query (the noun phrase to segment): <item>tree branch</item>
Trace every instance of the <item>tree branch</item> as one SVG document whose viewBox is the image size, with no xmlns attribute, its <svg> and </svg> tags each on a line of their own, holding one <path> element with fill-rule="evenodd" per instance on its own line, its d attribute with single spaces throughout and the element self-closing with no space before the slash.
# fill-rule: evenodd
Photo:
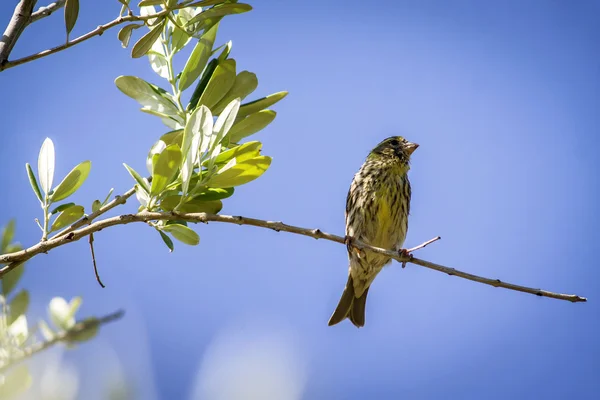
<svg viewBox="0 0 600 400">
<path fill-rule="evenodd" d="M 17 363 L 21 362 L 42 351 L 60 342 L 68 341 L 87 331 L 122 318 L 124 314 L 123 309 L 100 318 L 90 318 L 77 323 L 71 328 L 56 335 L 53 339 L 46 341 L 33 344 L 24 350 L 22 354 L 15 358 L 13 358 L 0 365 L 0 373 L 2 373 L 9 368 L 13 366 Z"/>
<path fill-rule="evenodd" d="M 21 0 L 17 5 L 4 33 L 0 41 L 0 70 L 4 69 L 4 65 L 8 65 L 8 58 L 12 50 L 20 36 L 28 24 L 34 7 L 37 0 Z"/>
<path fill-rule="evenodd" d="M 29 24 L 37 21 L 50 15 L 55 11 L 63 7 L 66 1 L 67 0 L 57 0 L 56 2 L 52 3 L 47 6 L 42 6 L 36 11 L 32 13 L 29 19 Z"/>
<path fill-rule="evenodd" d="M 159 18 L 165 16 L 175 10 L 191 6 L 188 4 L 178 4 L 168 9 L 163 9 L 155 14 L 144 16 L 129 15 L 125 16 L 121 16 L 103 25 L 100 25 L 95 29 L 68 42 L 47 50 L 11 61 L 8 61 L 8 56 L 12 47 L 8 50 L 3 59 L 2 54 L 2 43 L 0 43 L 0 72 L 7 69 L 56 53 L 92 38 L 103 34 L 106 30 L 126 22 L 145 21 L 149 19 Z M 31 16 L 31 10 L 30 10 L 24 23 L 21 30 L 24 29 Z M 23 0 L 20 4 L 26 2 L 30 2 L 34 0 Z M 46 15 L 41 15 L 35 17 L 38 19 Z M 17 37 L 12 44 L 13 47 Z M 57 3 L 52 3 L 49 7 Z M 57 5 L 52 11 L 58 7 Z M 41 11 L 40 9 L 35 14 Z M 9 25 L 7 32 L 10 27 Z"/>
<path fill-rule="evenodd" d="M 73 231 L 66 235 L 61 235 L 39 243 L 27 249 L 12 253 L 0 255 L 0 264 L 8 264 L 0 269 L 0 278 L 23 262 L 40 253 L 44 253 L 70 242 L 78 240 L 93 233 L 114 225 L 122 225 L 137 222 L 145 222 L 159 220 L 182 220 L 201 223 L 218 222 L 252 226 L 271 229 L 277 232 L 283 231 L 319 239 L 323 239 L 343 244 L 345 243 L 345 238 L 324 232 L 318 229 L 310 229 L 293 226 L 278 222 L 235 216 L 200 213 L 181 214 L 177 213 L 143 212 L 136 214 L 127 214 L 101 220 L 79 229 Z M 372 246 L 354 239 L 351 244 L 356 248 L 365 249 L 388 256 L 402 263 L 406 262 L 418 265 L 451 275 L 489 285 L 541 296 L 574 302 L 584 302 L 588 299 L 576 295 L 562 294 L 547 291 L 503 282 L 497 279 L 486 278 L 464 272 L 410 256 L 402 255 L 398 252 Z"/>
</svg>

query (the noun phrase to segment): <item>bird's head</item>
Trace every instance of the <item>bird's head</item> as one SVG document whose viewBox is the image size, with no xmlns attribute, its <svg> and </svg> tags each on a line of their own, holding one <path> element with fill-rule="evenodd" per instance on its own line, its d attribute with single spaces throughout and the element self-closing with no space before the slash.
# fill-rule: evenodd
<svg viewBox="0 0 600 400">
<path fill-rule="evenodd" d="M 398 159 L 403 164 L 408 164 L 412 153 L 416 150 L 419 145 L 408 141 L 404 138 L 400 136 L 392 136 L 379 143 L 370 153 L 369 157 L 380 157 Z"/>
</svg>

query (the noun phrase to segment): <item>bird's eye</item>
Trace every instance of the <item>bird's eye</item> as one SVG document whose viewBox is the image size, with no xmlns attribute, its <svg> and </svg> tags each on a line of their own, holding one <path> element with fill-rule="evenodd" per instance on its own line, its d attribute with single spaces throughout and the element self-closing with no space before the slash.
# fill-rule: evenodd
<svg viewBox="0 0 600 400">
<path fill-rule="evenodd" d="M 395 147 L 399 145 L 399 141 L 397 139 L 393 139 L 390 143 L 391 145 Z"/>
</svg>

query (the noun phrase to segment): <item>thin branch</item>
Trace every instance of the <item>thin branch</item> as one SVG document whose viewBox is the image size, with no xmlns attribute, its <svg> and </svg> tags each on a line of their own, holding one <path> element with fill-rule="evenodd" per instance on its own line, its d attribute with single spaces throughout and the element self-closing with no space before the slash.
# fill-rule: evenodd
<svg viewBox="0 0 600 400">
<path fill-rule="evenodd" d="M 0 278 L 23 262 L 40 253 L 45 253 L 52 249 L 77 240 L 108 227 L 116 225 L 122 225 L 137 222 L 145 222 L 159 220 L 183 220 L 191 222 L 218 222 L 253 226 L 271 229 L 277 232 L 283 231 L 319 239 L 324 239 L 338 243 L 345 244 L 345 238 L 343 237 L 323 232 L 318 229 L 308 229 L 285 224 L 281 222 L 269 221 L 238 216 L 218 215 L 199 213 L 181 214 L 175 213 L 144 212 L 137 214 L 127 214 L 101 220 L 74 231 L 65 236 L 59 236 L 37 244 L 27 249 L 8 254 L 0 255 L 0 264 L 8 264 L 0 269 Z M 562 294 L 547 291 L 503 282 L 497 279 L 491 279 L 482 277 L 409 256 L 403 255 L 399 252 L 387 250 L 369 245 L 354 239 L 352 245 L 357 248 L 370 251 L 388 256 L 401 263 L 405 262 L 411 263 L 459 277 L 489 285 L 519 291 L 536 295 L 574 302 L 584 302 L 588 299 L 576 295 Z"/>
<path fill-rule="evenodd" d="M 101 280 L 101 279 L 98 272 L 97 266 L 94 249 L 93 243 L 94 241 L 94 237 L 93 233 L 89 235 L 89 242 L 91 254 L 93 265 L 95 276 L 97 281 L 102 288 L 105 288 L 105 286 Z"/>
<path fill-rule="evenodd" d="M 4 33 L 0 41 L 0 70 L 4 69 L 4 65 L 9 65 L 8 58 L 13 48 L 26 27 L 27 26 L 34 7 L 37 0 L 21 0 L 17 5 Z"/>
<path fill-rule="evenodd" d="M 66 1 L 67 0 L 57 0 L 57 1 L 46 6 L 42 6 L 36 11 L 32 13 L 29 19 L 28 23 L 30 24 L 37 21 L 50 15 L 55 11 L 63 7 Z"/>
<path fill-rule="evenodd" d="M 178 4 L 168 9 L 163 9 L 155 14 L 143 16 L 130 15 L 120 16 L 113 20 L 105 24 L 99 26 L 93 30 L 68 42 L 47 50 L 18 59 L 10 61 L 6 60 L 10 51 L 6 55 L 4 59 L 2 57 L 0 52 L 0 72 L 7 69 L 56 53 L 78 44 L 94 37 L 102 35 L 107 30 L 121 24 L 128 22 L 145 21 L 149 19 L 159 18 L 164 16 L 175 10 L 190 6 L 186 4 Z M 27 15 L 27 19 L 29 19 L 31 14 L 31 10 Z M 23 2 L 32 0 L 22 0 Z"/>
<path fill-rule="evenodd" d="M 122 318 L 124 314 L 123 310 L 118 311 L 100 318 L 89 318 L 77 323 L 71 328 L 56 335 L 53 339 L 46 341 L 33 344 L 24 350 L 22 354 L 15 358 L 13 358 L 2 364 L 0 364 L 0 373 L 1 373 L 18 363 L 23 361 L 40 352 L 60 342 L 72 340 L 81 334 L 87 331 Z"/>
<path fill-rule="evenodd" d="M 407 253 L 411 253 L 415 251 L 423 248 L 435 242 L 436 241 L 441 240 L 441 236 L 438 236 L 425 242 L 419 245 L 412 248 L 406 250 Z"/>
<path fill-rule="evenodd" d="M 95 212 L 89 215 L 82 218 L 73 224 L 68 228 L 58 233 L 51 237 L 52 239 L 70 234 L 72 231 L 90 223 L 88 222 L 95 220 L 98 216 L 102 215 L 117 206 L 125 203 L 135 192 L 135 186 L 122 195 L 116 195 L 114 199 L 99 209 Z"/>
</svg>

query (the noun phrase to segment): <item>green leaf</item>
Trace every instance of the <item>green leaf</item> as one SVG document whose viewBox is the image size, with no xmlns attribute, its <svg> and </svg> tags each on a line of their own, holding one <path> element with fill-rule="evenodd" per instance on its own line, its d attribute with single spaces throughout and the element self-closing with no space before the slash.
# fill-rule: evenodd
<svg viewBox="0 0 600 400">
<path fill-rule="evenodd" d="M 155 42 L 159 39 L 165 24 L 167 20 L 163 19 L 160 23 L 156 25 L 147 33 L 139 39 L 133 47 L 131 54 L 132 58 L 138 58 L 144 56 L 151 48 Z"/>
<path fill-rule="evenodd" d="M 82 298 L 79 296 L 75 296 L 69 303 L 69 315 L 74 318 L 82 303 Z"/>
<path fill-rule="evenodd" d="M 71 308 L 64 298 L 60 297 L 54 297 L 49 304 L 49 315 L 51 320 L 56 327 L 61 330 L 67 330 L 75 325 L 75 319 L 71 312 Z"/>
<path fill-rule="evenodd" d="M 164 0 L 141 0 L 138 5 L 139 7 L 155 5 L 162 5 L 164 2 Z"/>
<path fill-rule="evenodd" d="M 38 324 L 39 328 L 40 331 L 45 340 L 48 341 L 53 340 L 55 336 L 55 332 L 51 329 L 45 321 L 41 320 Z"/>
<path fill-rule="evenodd" d="M 233 124 L 236 118 L 238 111 L 240 107 L 240 99 L 236 98 L 229 103 L 221 113 L 215 122 L 213 130 L 215 134 L 213 134 L 213 141 L 211 141 L 211 148 L 217 147 L 216 145 L 222 143 L 228 135 L 229 131 Z M 211 159 L 214 159 L 215 153 L 211 153 Z"/>
<path fill-rule="evenodd" d="M 221 153 L 214 159 L 214 164 L 225 164 L 229 162 L 232 158 L 236 158 L 236 163 L 239 163 L 245 160 L 259 156 L 262 143 L 257 141 L 252 141 L 228 150 Z M 207 160 L 203 163 L 206 164 Z"/>
<path fill-rule="evenodd" d="M 10 243 L 13 241 L 16 223 L 14 219 L 13 219 L 8 222 L 8 223 L 3 229 L 2 234 L 2 238 L 0 246 L 0 254 L 4 254 Z"/>
<path fill-rule="evenodd" d="M 203 201 L 205 202 L 210 201 L 219 200 L 227 198 L 233 195 L 235 189 L 231 187 L 229 188 L 206 188 L 193 195 L 193 200 Z"/>
<path fill-rule="evenodd" d="M 26 163 L 26 168 L 30 184 L 39 201 L 43 203 L 43 199 L 40 190 L 35 176 L 29 163 Z"/>
<path fill-rule="evenodd" d="M 198 235 L 195 231 L 188 227 L 184 225 L 180 224 L 170 224 L 163 227 L 162 230 L 167 232 L 171 234 L 174 238 L 180 241 L 185 244 L 192 245 L 198 245 L 200 239 Z"/>
<path fill-rule="evenodd" d="M 28 390 L 32 384 L 32 378 L 26 365 L 17 365 L 8 371 L 3 377 L 3 379 L 0 383 L 0 399 L 9 399 L 14 398 Z"/>
<path fill-rule="evenodd" d="M 51 232 L 57 231 L 70 225 L 80 219 L 84 214 L 84 206 L 74 205 L 61 212 L 57 217 L 52 224 L 50 231 Z"/>
<path fill-rule="evenodd" d="M 161 136 L 159 140 L 163 141 L 167 146 L 172 144 L 176 144 L 181 147 L 182 145 L 182 141 L 184 130 L 182 129 L 178 129 L 166 133 Z"/>
<path fill-rule="evenodd" d="M 159 233 L 163 241 L 169 249 L 170 253 L 174 251 L 174 245 L 171 239 L 164 233 L 160 230 L 158 230 Z"/>
<path fill-rule="evenodd" d="M 273 121 L 276 116 L 276 112 L 271 110 L 263 110 L 250 115 L 236 123 L 232 127 L 229 134 L 230 143 L 237 143 L 244 138 L 249 136 L 263 129 Z"/>
<path fill-rule="evenodd" d="M 187 25 L 192 25 L 198 23 L 201 25 L 196 27 L 197 30 L 204 29 L 206 22 L 204 21 L 217 17 L 221 17 L 227 15 L 244 13 L 253 9 L 250 5 L 242 3 L 225 3 L 218 6 L 213 7 L 209 9 L 205 10 L 190 20 Z"/>
<path fill-rule="evenodd" d="M 200 97 L 198 104 L 207 106 L 210 109 L 220 101 L 224 97 L 234 84 L 236 76 L 236 62 L 232 59 L 228 59 L 219 62 L 212 75 L 205 89 Z"/>
<path fill-rule="evenodd" d="M 175 210 L 182 213 L 198 213 L 203 212 L 213 214 L 218 213 L 222 208 L 222 202 L 219 200 L 206 201 L 193 199 L 190 199 L 180 205 L 181 195 L 172 195 L 164 198 L 160 203 L 162 210 L 169 212 Z"/>
<path fill-rule="evenodd" d="M 102 203 L 98 200 L 94 200 L 92 204 L 92 212 L 94 213 L 96 212 L 102 207 Z"/>
<path fill-rule="evenodd" d="M 178 145 L 171 145 L 159 154 L 155 165 L 153 165 L 152 178 L 150 193 L 151 196 L 155 196 L 161 193 L 173 178 L 180 166 L 182 156 L 181 151 Z"/>
<path fill-rule="evenodd" d="M 9 316 L 7 320 L 7 324 L 10 325 L 21 315 L 25 315 L 27 311 L 30 302 L 29 295 L 28 291 L 23 289 L 17 293 L 9 303 Z"/>
<path fill-rule="evenodd" d="M 256 89 L 258 85 L 258 81 L 255 74 L 247 71 L 241 71 L 236 77 L 233 85 L 229 92 L 211 109 L 216 116 L 233 100 L 236 98 L 244 99 Z"/>
<path fill-rule="evenodd" d="M 160 76 L 169 82 L 170 77 L 168 61 L 165 52 L 165 48 L 161 40 L 156 40 L 147 54 L 151 68 Z"/>
<path fill-rule="evenodd" d="M 271 106 L 279 101 L 285 97 L 289 93 L 286 91 L 281 91 L 251 102 L 242 105 L 239 110 L 237 118 L 240 119 L 246 116 L 257 112 Z"/>
<path fill-rule="evenodd" d="M 221 53 L 217 58 L 219 62 L 223 61 L 228 58 L 232 48 L 232 41 L 230 40 L 222 47 L 224 47 L 222 52 Z"/>
<path fill-rule="evenodd" d="M 197 85 L 192 95 L 189 103 L 187 107 L 187 111 L 191 111 L 197 108 L 198 103 L 201 96 L 205 90 L 218 64 L 218 59 L 212 59 L 208 64 L 204 71 L 202 76 Z"/>
<path fill-rule="evenodd" d="M 121 42 L 123 48 L 127 48 L 129 44 L 130 39 L 132 35 L 133 30 L 144 26 L 146 25 L 140 24 L 133 23 L 126 25 L 123 28 L 122 27 L 118 33 L 118 38 Z"/>
<path fill-rule="evenodd" d="M 238 186 L 249 182 L 259 177 L 267 170 L 271 163 L 271 158 L 267 156 L 260 156 L 258 157 L 252 158 L 231 166 L 226 165 L 214 175 L 211 178 L 207 185 L 214 188 L 223 187 L 221 188 Z"/>
<path fill-rule="evenodd" d="M 23 262 L 4 275 L 1 279 L 2 289 L 2 296 L 7 297 L 10 293 L 16 286 L 21 277 L 24 272 L 24 267 Z M 17 247 L 13 250 L 18 251 L 22 248 Z"/>
<path fill-rule="evenodd" d="M 51 202 L 56 202 L 65 199 L 75 192 L 84 182 L 86 180 L 91 168 L 91 161 L 84 161 L 71 170 L 67 176 L 63 180 L 55 189 L 51 197 Z"/>
<path fill-rule="evenodd" d="M 203 34 L 196 45 L 187 61 L 180 78 L 179 85 L 179 89 L 182 91 L 189 87 L 200 75 L 206 66 L 212 50 L 218 28 L 217 24 Z"/>
<path fill-rule="evenodd" d="M 50 213 L 50 215 L 54 215 L 65 210 L 66 209 L 76 204 L 72 202 L 69 203 L 66 203 L 58 206 L 53 209 Z"/>
<path fill-rule="evenodd" d="M 114 190 L 114 188 L 111 188 L 109 191 L 109 192 L 102 203 L 100 204 L 103 206 L 107 204 L 110 199 L 111 196 Z"/>
<path fill-rule="evenodd" d="M 190 116 L 185 127 L 182 141 L 183 145 L 183 162 L 181 168 L 182 189 L 183 195 L 187 195 L 189 186 L 194 170 L 198 156 L 198 153 L 202 151 L 202 144 L 204 141 L 208 142 L 212 134 L 213 124 L 213 118 L 209 109 L 204 106 L 200 106 Z"/>
<path fill-rule="evenodd" d="M 140 78 L 133 76 L 120 76 L 116 78 L 115 83 L 118 88 L 121 92 L 137 101 L 143 106 L 169 116 L 178 116 L 178 110 L 176 105 L 170 98 L 168 93 L 163 89 L 149 83 Z"/>
<path fill-rule="evenodd" d="M 77 342 L 79 343 L 91 340 L 92 339 L 97 336 L 99 329 L 98 319 L 94 317 L 89 317 L 81 321 L 82 324 L 89 324 L 85 329 L 78 332 L 74 332 L 69 334 L 67 338 L 68 342 Z"/>
<path fill-rule="evenodd" d="M 55 155 L 54 146 L 52 140 L 46 137 L 41 147 L 38 159 L 38 174 L 41 186 L 45 194 L 48 194 L 51 189 L 53 181 L 55 165 Z"/>
<path fill-rule="evenodd" d="M 70 33 L 74 27 L 78 17 L 79 11 L 79 0 L 66 0 L 64 7 L 65 8 L 64 12 L 65 22 L 67 34 L 67 40 L 68 42 L 68 37 Z"/>
<path fill-rule="evenodd" d="M 143 178 L 132 168 L 127 165 L 127 164 L 123 163 L 124 167 L 127 169 L 130 174 L 139 185 L 146 193 L 150 192 L 150 188 L 148 182 Z"/>
</svg>

